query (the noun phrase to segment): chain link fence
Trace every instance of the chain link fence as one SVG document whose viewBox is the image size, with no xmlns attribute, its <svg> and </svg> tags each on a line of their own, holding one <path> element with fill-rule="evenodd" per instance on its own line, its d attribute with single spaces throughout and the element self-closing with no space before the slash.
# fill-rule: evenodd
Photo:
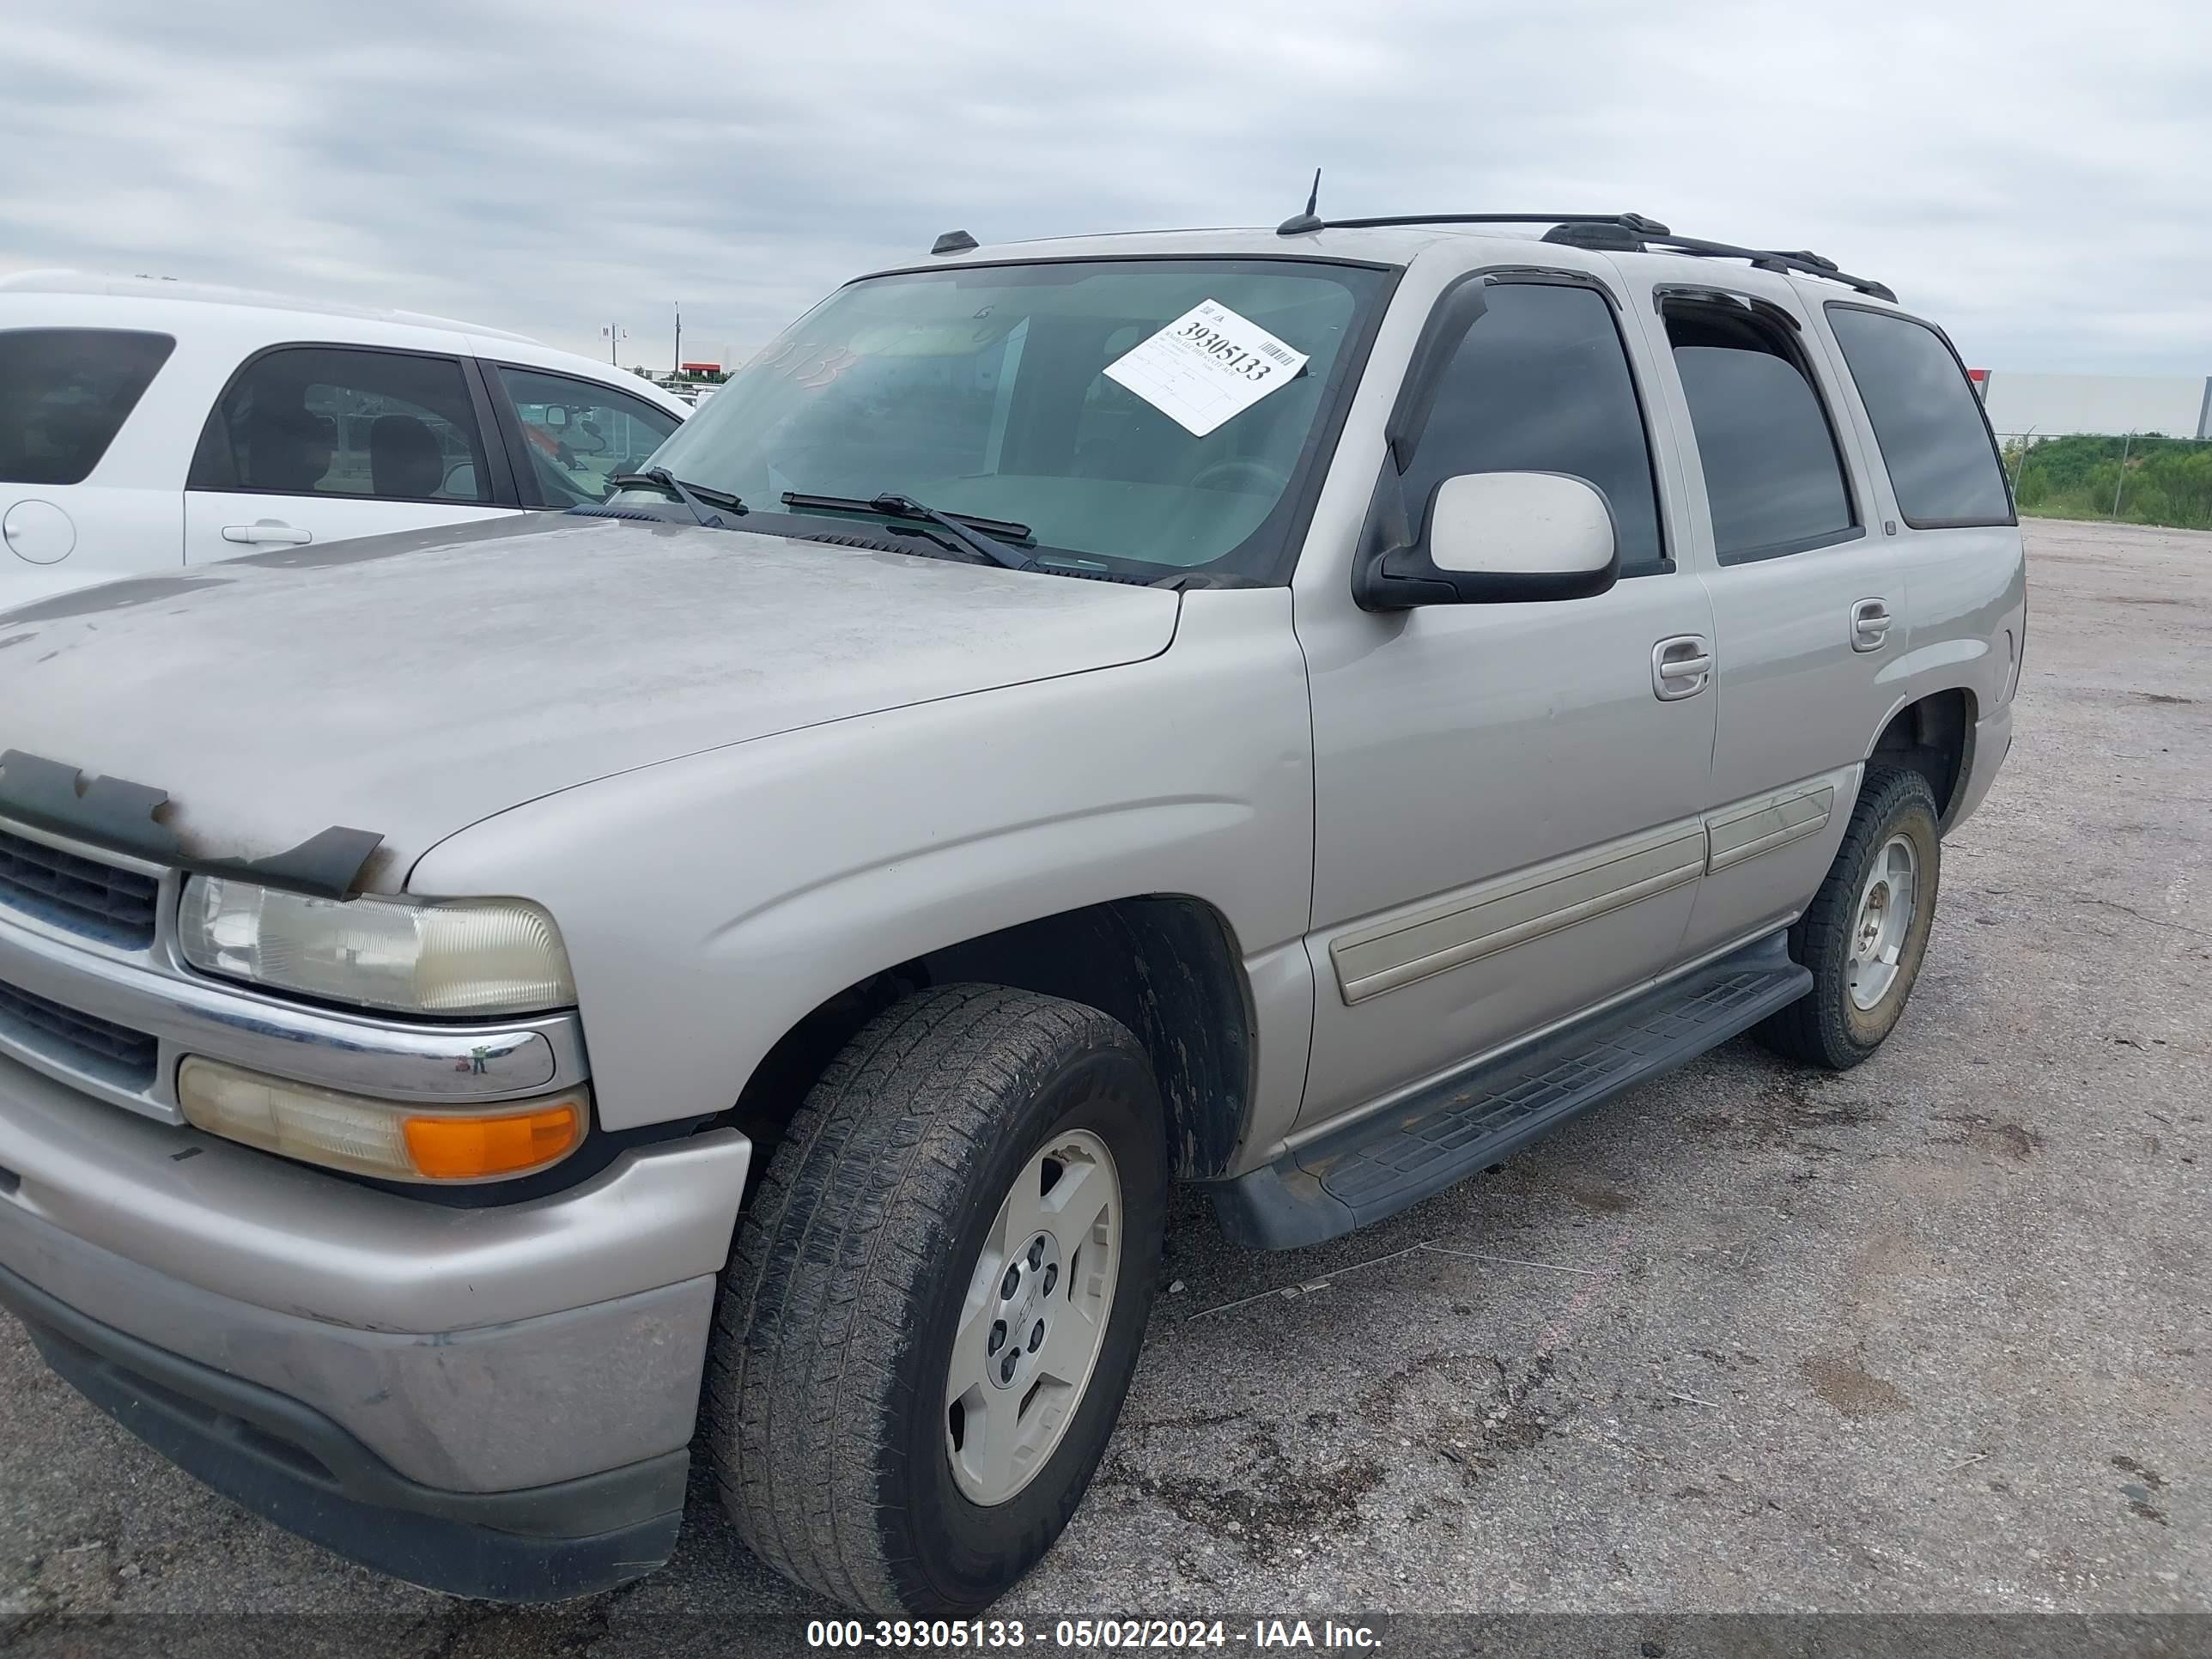
<svg viewBox="0 0 2212 1659">
<path fill-rule="evenodd" d="M 2178 439 L 2150 434 L 2047 436 L 2032 433 L 1998 433 L 2005 468 L 2021 512 L 2025 515 L 2110 521 L 2212 531 L 2212 440 Z"/>
</svg>

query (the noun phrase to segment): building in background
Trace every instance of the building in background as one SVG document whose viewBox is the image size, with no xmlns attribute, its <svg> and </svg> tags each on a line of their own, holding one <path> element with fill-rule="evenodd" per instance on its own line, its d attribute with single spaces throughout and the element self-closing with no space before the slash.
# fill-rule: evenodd
<svg viewBox="0 0 2212 1659">
<path fill-rule="evenodd" d="M 1992 428 L 2002 436 L 2155 435 L 2185 439 L 2212 438 L 2212 377 L 2149 377 L 2039 374 L 1970 369 L 1982 394 Z"/>
</svg>

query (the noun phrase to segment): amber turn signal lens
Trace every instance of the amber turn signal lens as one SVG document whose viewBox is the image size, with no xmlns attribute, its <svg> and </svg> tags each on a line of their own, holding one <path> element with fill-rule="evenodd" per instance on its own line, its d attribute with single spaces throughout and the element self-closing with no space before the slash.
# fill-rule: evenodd
<svg viewBox="0 0 2212 1659">
<path fill-rule="evenodd" d="M 574 1105 L 564 1104 L 513 1115 L 410 1117 L 404 1123 L 406 1146 L 416 1170 L 431 1180 L 474 1180 L 517 1174 L 552 1164 L 568 1154 L 581 1138 L 581 1117 Z"/>
<path fill-rule="evenodd" d="M 203 1131 L 304 1162 L 401 1182 L 478 1181 L 534 1172 L 562 1159 L 580 1146 L 589 1131 L 590 1097 L 583 1089 L 471 1110 L 428 1111 L 417 1105 L 357 1096 L 257 1073 L 191 1055 L 179 1068 L 178 1098 L 187 1121 Z"/>
</svg>

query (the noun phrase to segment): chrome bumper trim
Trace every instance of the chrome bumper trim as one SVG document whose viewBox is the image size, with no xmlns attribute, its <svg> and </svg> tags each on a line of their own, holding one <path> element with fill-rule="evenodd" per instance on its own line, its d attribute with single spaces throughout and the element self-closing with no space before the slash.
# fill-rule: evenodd
<svg viewBox="0 0 2212 1659">
<path fill-rule="evenodd" d="M 160 882 L 155 939 L 143 950 L 105 945 L 0 903 L 0 984 L 155 1040 L 157 1053 L 151 1081 L 142 1084 L 102 1066 L 85 1066 L 52 1038 L 0 1024 L 0 1055 L 102 1101 L 173 1125 L 185 1121 L 173 1093 L 177 1064 L 191 1053 L 294 1080 L 398 1101 L 465 1106 L 565 1090 L 587 1079 L 588 1066 L 577 1013 L 568 1010 L 495 1021 L 437 1022 L 324 1008 L 198 974 L 184 963 L 175 936 L 180 872 L 82 844 L 11 820 L 0 820 L 0 829 L 78 855 L 155 876 Z"/>
<path fill-rule="evenodd" d="M 175 1061 L 191 1052 L 294 1079 L 396 1100 L 463 1103 L 507 1099 L 565 1088 L 586 1079 L 587 1069 L 577 1017 L 568 1011 L 498 1023 L 454 1024 L 407 1024 L 319 1009 L 213 981 L 170 974 L 92 953 L 0 921 L 0 981 L 73 1010 L 156 1038 L 162 1049 L 153 1086 L 142 1094 L 122 1090 L 0 1030 L 0 1052 L 71 1085 L 168 1121 L 179 1121 L 172 1094 Z"/>
</svg>

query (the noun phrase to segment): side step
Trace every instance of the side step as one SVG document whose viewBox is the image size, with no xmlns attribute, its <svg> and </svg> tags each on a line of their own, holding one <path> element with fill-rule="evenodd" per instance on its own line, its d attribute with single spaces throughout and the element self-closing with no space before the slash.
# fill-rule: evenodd
<svg viewBox="0 0 2212 1659">
<path fill-rule="evenodd" d="M 1254 1249 L 1286 1249 L 1318 1243 L 1386 1218 L 1504 1158 L 1628 1088 L 1673 1069 L 1799 999 L 1811 988 L 1812 975 L 1787 956 L 1786 933 L 1778 932 L 1726 957 L 1311 1142 L 1241 1177 L 1215 1185 L 1212 1194 L 1219 1223 L 1232 1241 Z"/>
</svg>

